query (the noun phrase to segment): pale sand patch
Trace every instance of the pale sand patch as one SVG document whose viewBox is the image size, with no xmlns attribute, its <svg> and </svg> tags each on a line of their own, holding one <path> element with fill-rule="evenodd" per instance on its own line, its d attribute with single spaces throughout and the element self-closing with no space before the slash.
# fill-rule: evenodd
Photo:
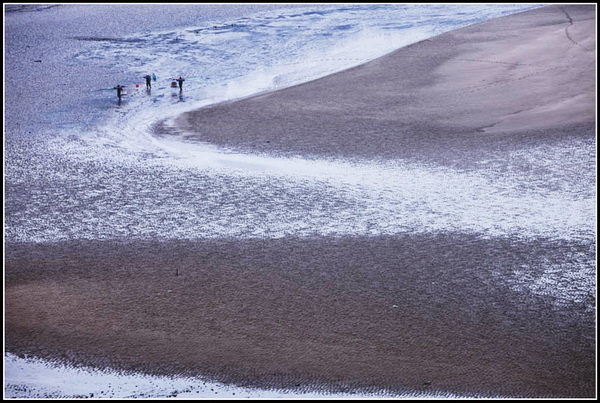
<svg viewBox="0 0 600 403">
<path fill-rule="evenodd" d="M 494 133 L 525 129 L 534 125 L 541 128 L 554 126 L 562 124 L 566 122 L 577 122 L 583 119 L 592 121 L 596 120 L 594 110 L 591 106 L 595 105 L 595 97 L 590 94 L 578 94 L 565 99 L 559 99 L 551 101 L 548 104 L 542 105 L 510 115 L 503 116 L 502 120 L 497 124 L 491 127 L 483 129 L 487 133 Z"/>
<path fill-rule="evenodd" d="M 455 105 L 448 105 L 448 111 L 454 111 L 456 107 L 465 108 L 465 112 L 442 114 L 440 121 L 452 125 L 462 125 L 467 113 L 472 124 L 480 125 L 487 134 L 518 130 L 532 130 L 595 121 L 595 20 L 578 8 L 573 9 L 555 6 L 530 13 L 522 13 L 523 17 L 529 14 L 543 13 L 543 20 L 536 24 L 521 26 L 522 21 L 514 17 L 500 18 L 489 24 L 479 24 L 454 32 L 454 41 L 458 40 L 457 54 L 432 71 L 435 83 L 427 88 L 433 103 L 436 97 L 453 99 Z"/>
</svg>

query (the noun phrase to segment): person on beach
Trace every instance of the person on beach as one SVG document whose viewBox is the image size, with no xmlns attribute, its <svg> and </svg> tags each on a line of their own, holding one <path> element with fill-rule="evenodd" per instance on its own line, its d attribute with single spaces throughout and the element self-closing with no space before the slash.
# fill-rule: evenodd
<svg viewBox="0 0 600 403">
<path fill-rule="evenodd" d="M 117 89 L 117 95 L 119 99 L 120 100 L 122 96 L 122 92 L 125 86 L 119 85 L 118 85 L 112 89 Z"/>
<path fill-rule="evenodd" d="M 177 77 L 179 78 L 173 79 L 178 82 L 179 88 L 181 93 L 182 89 L 183 83 L 185 80 L 182 76 Z"/>
<path fill-rule="evenodd" d="M 149 74 L 145 75 L 144 77 L 146 81 L 146 86 L 147 88 L 151 88 L 151 86 L 152 76 Z"/>
</svg>

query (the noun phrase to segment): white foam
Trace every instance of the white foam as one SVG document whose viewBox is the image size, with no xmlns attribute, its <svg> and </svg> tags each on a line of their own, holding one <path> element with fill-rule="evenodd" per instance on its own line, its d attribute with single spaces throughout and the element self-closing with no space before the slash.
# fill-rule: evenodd
<svg viewBox="0 0 600 403">
<path fill-rule="evenodd" d="M 408 392 L 400 396 L 382 394 L 340 393 L 286 391 L 239 387 L 210 381 L 202 378 L 156 376 L 146 376 L 138 374 L 124 374 L 111 371 L 101 371 L 86 367 L 75 368 L 38 359 L 18 357 L 7 352 L 4 357 L 5 371 L 5 398 L 32 399 L 48 398 L 59 399 L 91 398 L 98 399 L 167 398 L 236 399 L 248 398 L 253 399 L 321 399 L 325 398 L 352 399 L 391 397 L 412 398 L 457 398 L 461 396 L 449 393 Z"/>
<path fill-rule="evenodd" d="M 119 194 L 103 193 L 104 203 L 96 205 L 95 216 L 106 216 L 106 220 L 94 221 L 62 202 L 61 206 L 71 215 L 52 216 L 50 221 L 29 231 L 15 233 L 10 225 L 6 233 L 26 242 L 33 235 L 36 240 L 114 238 L 126 235 L 135 239 L 144 239 L 156 236 L 166 239 L 236 238 L 301 236 L 372 236 L 417 233 L 455 232 L 477 234 L 483 237 L 499 237 L 570 239 L 584 239 L 594 235 L 596 214 L 594 195 L 560 190 L 552 191 L 520 186 L 522 178 L 494 177 L 494 171 L 465 172 L 398 161 L 383 162 L 288 158 L 230 152 L 211 146 L 169 138 L 157 138 L 142 131 L 134 144 L 155 156 L 131 162 L 153 173 L 154 186 L 160 187 L 160 193 L 138 194 L 129 201 L 130 210 L 118 210 Z M 123 162 L 124 158 L 110 146 L 103 153 L 98 146 L 90 156 L 88 146 L 78 151 L 71 147 L 71 158 L 80 155 L 82 165 L 99 158 L 104 166 Z M 33 194 L 25 210 L 53 202 Z M 177 195 L 193 187 L 203 188 L 202 192 L 182 198 Z M 159 223 L 144 217 L 164 217 Z M 68 227 L 60 222 L 65 219 L 74 221 Z M 552 153 L 546 149 L 545 164 Z M 96 200 L 96 196 L 90 192 L 86 197 Z M 56 228 L 68 228 L 62 235 Z M 59 144 L 57 148 L 64 152 L 66 146 Z M 172 182 L 170 177 L 187 179 Z"/>
</svg>

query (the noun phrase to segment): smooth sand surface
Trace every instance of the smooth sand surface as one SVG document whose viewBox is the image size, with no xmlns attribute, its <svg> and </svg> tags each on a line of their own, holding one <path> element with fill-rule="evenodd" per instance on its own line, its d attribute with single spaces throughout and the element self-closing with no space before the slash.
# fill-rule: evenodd
<svg viewBox="0 0 600 403">
<path fill-rule="evenodd" d="M 96 365 L 164 374 L 205 374 L 226 382 L 288 389 L 425 391 L 430 390 L 510 396 L 594 397 L 595 393 L 595 319 L 589 301 L 558 305 L 555 297 L 506 286 L 516 268 L 529 267 L 534 275 L 545 270 L 544 262 L 566 262 L 571 255 L 594 259 L 594 245 L 573 240 L 483 238 L 471 233 L 340 238 L 186 241 L 77 241 L 48 244 L 12 244 L 6 246 L 5 303 L 6 348 L 11 351 Z M 546 7 L 470 26 L 402 49 L 368 64 L 299 86 L 189 113 L 181 118 L 182 136 L 252 150 L 343 157 L 404 158 L 416 161 L 467 168 L 492 155 L 500 161 L 505 153 L 532 144 L 550 144 L 564 138 L 593 138 L 595 134 L 595 5 Z"/>
</svg>

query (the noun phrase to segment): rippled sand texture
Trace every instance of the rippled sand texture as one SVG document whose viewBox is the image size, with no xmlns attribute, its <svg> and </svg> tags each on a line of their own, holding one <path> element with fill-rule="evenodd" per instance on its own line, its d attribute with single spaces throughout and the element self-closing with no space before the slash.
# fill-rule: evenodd
<svg viewBox="0 0 600 403">
<path fill-rule="evenodd" d="M 209 375 L 221 381 L 254 386 L 304 390 L 429 391 L 528 397 L 593 397 L 595 393 L 595 6 L 550 6 L 470 26 L 407 47 L 362 66 L 295 87 L 182 115 L 178 128 L 158 135 L 212 142 L 244 152 L 255 151 L 310 156 L 324 174 L 270 175 L 277 165 L 259 158 L 250 160 L 257 174 L 219 175 L 211 171 L 190 171 L 190 178 L 175 177 L 167 170 L 152 172 L 167 192 L 154 206 L 156 213 L 174 197 L 197 199 L 197 208 L 182 215 L 155 214 L 152 218 L 182 232 L 179 240 L 141 240 L 124 238 L 43 243 L 15 242 L 6 245 L 6 349 L 17 353 L 154 374 Z M 136 197 L 143 189 L 120 189 L 136 212 Z M 208 236 L 193 239 L 192 227 Z M 131 226 L 145 224 L 132 221 L 123 226 L 124 235 Z M 360 159 L 356 166 L 339 158 Z M 94 207 L 111 210 L 111 203 Z"/>
</svg>

